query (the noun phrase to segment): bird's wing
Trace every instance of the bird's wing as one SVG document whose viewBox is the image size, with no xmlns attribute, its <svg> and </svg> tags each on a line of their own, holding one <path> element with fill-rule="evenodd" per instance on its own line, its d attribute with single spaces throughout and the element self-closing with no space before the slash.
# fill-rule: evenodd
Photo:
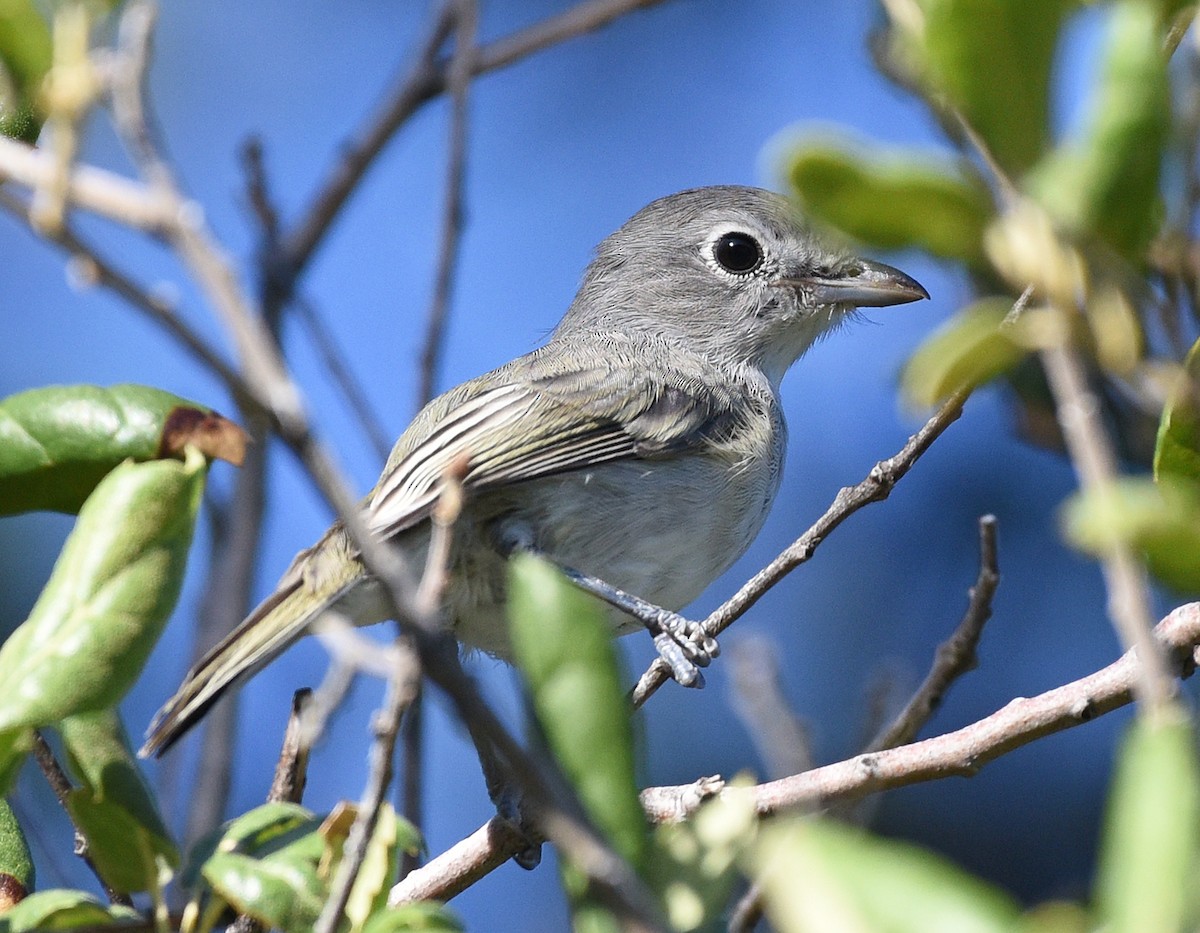
<svg viewBox="0 0 1200 933">
<path fill-rule="evenodd" d="M 560 355 L 539 351 L 441 397 L 424 410 L 398 443 L 381 480 L 367 500 L 367 519 L 372 530 L 387 538 L 425 519 L 439 496 L 447 472 L 456 468 L 468 493 L 630 458 L 660 458 L 715 439 L 731 430 L 738 410 L 726 381 L 653 375 L 645 365 L 635 368 L 601 354 L 596 365 L 573 366 Z"/>
</svg>

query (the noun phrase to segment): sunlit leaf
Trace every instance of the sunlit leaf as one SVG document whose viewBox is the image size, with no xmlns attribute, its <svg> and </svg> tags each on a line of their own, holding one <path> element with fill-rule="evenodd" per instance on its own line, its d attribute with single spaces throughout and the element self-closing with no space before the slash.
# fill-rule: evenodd
<svg viewBox="0 0 1200 933">
<path fill-rule="evenodd" d="M 923 28 L 903 33 L 909 48 L 907 55 L 922 71 L 922 83 L 934 100 L 945 98 L 957 109 L 985 143 L 992 156 L 1011 177 L 1017 178 L 1033 165 L 1047 149 L 1049 138 L 1049 85 L 1059 31 L 1066 13 L 1077 4 L 1072 0 L 918 0 L 923 15 Z"/>
<path fill-rule="evenodd" d="M 1183 372 L 1164 410 L 1160 421 L 1154 456 L 1154 474 L 1160 480 L 1173 477 L 1186 481 L 1200 482 L 1200 341 L 1196 341 L 1188 353 Z"/>
<path fill-rule="evenodd" d="M 903 394 L 910 405 L 927 408 L 939 403 L 958 390 L 977 387 L 1008 371 L 1026 355 L 1027 349 L 1016 342 L 1012 333 L 1001 326 L 1012 305 L 1008 298 L 984 298 L 961 310 L 923 342 L 908 360 L 901 379 Z"/>
<path fill-rule="evenodd" d="M 0 683 L 5 684 L 5 702 L 0 708 L 0 732 L 55 722 L 73 714 L 110 707 L 120 700 L 139 674 L 178 596 L 205 476 L 205 459 L 193 451 L 184 462 L 171 460 L 121 464 L 104 479 L 82 509 L 49 580 L 27 621 L 17 628 L 0 649 Z"/>
<path fill-rule="evenodd" d="M 0 798 L 0 913 L 4 912 L 23 899 L 34 890 L 35 872 L 32 857 L 23 831 L 12 808 L 6 799 Z"/>
<path fill-rule="evenodd" d="M 320 913 L 326 892 L 312 862 L 298 859 L 276 858 L 260 859 L 234 852 L 217 851 L 203 864 L 202 871 L 205 879 L 215 892 L 239 912 L 248 914 L 271 928 L 277 928 L 288 933 L 310 933 Z"/>
<path fill-rule="evenodd" d="M 241 464 L 247 438 L 241 428 L 205 407 L 163 391 L 140 385 L 123 384 L 107 388 L 83 385 L 50 387 L 19 393 L 0 401 L 0 515 L 42 508 L 74 513 L 106 474 L 126 459 L 141 460 L 180 456 L 188 444 L 207 456 Z"/>
<path fill-rule="evenodd" d="M 363 929 L 363 933 L 461 933 L 465 928 L 450 909 L 446 905 L 436 902 L 418 902 L 382 911 L 373 915 Z"/>
<path fill-rule="evenodd" d="M 621 678 L 611 631 L 597 603 L 573 586 L 546 561 L 520 554 L 510 562 L 509 611 L 515 656 L 528 681 L 535 710 L 551 748 L 593 819 L 613 842 L 619 853 L 639 865 L 647 843 L 647 829 L 637 794 L 629 704 Z"/>
<path fill-rule="evenodd" d="M 50 889 L 33 894 L 0 916 L 0 933 L 43 933 L 47 931 L 94 930 L 98 927 L 116 930 L 129 926 L 144 929 L 145 919 L 133 909 L 117 905 L 106 905 L 90 894 L 73 890 Z"/>
<path fill-rule="evenodd" d="M 1018 906 L 1002 893 L 931 852 L 909 845 L 874 837 L 857 828 L 829 821 L 795 820 L 765 826 L 749 860 L 752 877 L 762 888 L 766 912 L 778 933 L 858 933 L 1009 933 L 1018 915 Z"/>
<path fill-rule="evenodd" d="M 673 930 L 682 931 L 709 929 L 726 911 L 733 887 L 738 878 L 738 863 L 755 837 L 758 825 L 753 797 L 737 780 L 727 785 L 724 793 L 706 802 L 694 816 L 683 822 L 660 825 L 654 830 L 649 872 L 650 879 L 664 906 Z"/>
<path fill-rule="evenodd" d="M 919 248 L 937 256 L 977 266 L 983 263 L 982 236 L 992 211 L 990 198 L 981 185 L 929 153 L 908 151 L 874 152 L 847 139 L 820 137 L 804 141 L 788 156 L 788 177 L 806 211 L 813 219 L 836 228 L 859 241 L 880 249 Z"/>
<path fill-rule="evenodd" d="M 1155 576 L 1172 587 L 1185 592 L 1200 592 L 1200 486 L 1173 479 L 1156 483 L 1147 478 L 1128 478 L 1115 483 L 1078 493 L 1067 502 L 1063 511 L 1064 530 L 1069 541 L 1081 550 L 1098 557 L 1104 557 L 1120 546 L 1130 546 L 1141 552 Z"/>
<path fill-rule="evenodd" d="M 0 0 L 0 134 L 32 143 L 36 140 L 43 117 L 37 100 L 42 81 L 50 67 L 52 59 L 51 29 L 32 0 Z"/>
<path fill-rule="evenodd" d="M 1140 719 L 1131 724 L 1121 747 L 1109 801 L 1096 894 L 1099 927 L 1109 933 L 1130 933 L 1145 930 L 1167 933 L 1195 930 L 1200 922 L 1200 892 L 1195 884 L 1200 864 L 1200 765 L 1197 760 L 1196 736 L 1190 723 L 1181 716 L 1177 722 L 1153 723 Z"/>
<path fill-rule="evenodd" d="M 82 786 L 72 792 L 66 803 L 73 820 L 88 839 L 91 860 L 110 887 L 123 892 L 150 890 L 155 884 L 162 863 L 175 867 L 179 860 L 178 852 L 160 815 L 153 797 L 137 765 L 118 715 L 111 709 L 78 714 L 62 721 L 59 726 L 74 772 L 82 781 Z"/>
<path fill-rule="evenodd" d="M 1030 177 L 1030 190 L 1060 223 L 1073 232 L 1096 235 L 1121 252 L 1138 259 L 1159 225 L 1162 213 L 1158 192 L 1161 162 L 1171 123 L 1171 106 L 1160 10 L 1142 0 L 1126 0 L 1112 4 L 1102 74 L 1092 102 L 1090 116 L 1082 135 L 1061 145 Z"/>
</svg>

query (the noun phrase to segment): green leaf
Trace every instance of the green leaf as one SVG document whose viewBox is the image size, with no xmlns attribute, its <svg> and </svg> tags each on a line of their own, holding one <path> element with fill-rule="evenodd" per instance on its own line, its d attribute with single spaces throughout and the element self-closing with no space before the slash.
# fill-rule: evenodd
<svg viewBox="0 0 1200 933">
<path fill-rule="evenodd" d="M 917 407 L 928 407 L 938 404 L 958 390 L 977 387 L 1008 371 L 1023 359 L 1028 351 L 1014 340 L 1014 335 L 1000 326 L 1011 308 L 1010 299 L 996 297 L 982 299 L 962 309 L 925 340 L 908 360 L 901 378 L 902 391 L 908 403 Z"/>
<path fill-rule="evenodd" d="M 363 933 L 460 933 L 465 929 L 454 913 L 443 903 L 428 901 L 409 904 L 374 914 L 363 929 Z"/>
<path fill-rule="evenodd" d="M 1179 382 L 1164 409 L 1159 426 L 1154 457 L 1154 476 L 1161 480 L 1171 476 L 1187 481 L 1200 482 L 1200 340 L 1189 350 Z"/>
<path fill-rule="evenodd" d="M 1074 233 L 1094 234 L 1130 258 L 1138 259 L 1158 228 L 1162 214 L 1158 188 L 1162 157 L 1171 127 L 1171 105 L 1160 9 L 1144 0 L 1128 0 L 1111 5 L 1104 65 L 1085 130 L 1078 139 L 1062 144 L 1030 177 L 1031 192 L 1059 222 Z"/>
<path fill-rule="evenodd" d="M 0 0 L 0 134 L 31 143 L 36 140 L 43 116 L 37 99 L 42 82 L 52 63 L 52 43 L 49 25 L 39 12 L 33 0 Z"/>
<path fill-rule="evenodd" d="M 205 862 L 202 869 L 204 877 L 214 891 L 239 912 L 248 914 L 271 928 L 278 928 L 288 933 L 310 933 L 320 913 L 325 895 L 325 886 L 318 877 L 315 865 L 307 860 L 280 858 L 259 859 L 235 852 L 217 852 Z"/>
<path fill-rule="evenodd" d="M 1108 933 L 1149 930 L 1164 933 L 1197 929 L 1200 918 L 1200 896 L 1195 883 L 1200 865 L 1200 767 L 1197 760 L 1196 738 L 1191 724 L 1182 717 L 1177 721 L 1156 724 L 1140 719 L 1131 724 L 1120 749 L 1109 802 L 1096 891 L 1097 925 Z"/>
<path fill-rule="evenodd" d="M 103 477 L 125 459 L 146 460 L 179 456 L 189 443 L 208 456 L 240 464 L 247 439 L 240 428 L 208 408 L 163 391 L 139 385 L 124 384 L 106 388 L 84 385 L 51 387 L 19 393 L 0 401 L 0 515 L 38 509 L 75 513 Z"/>
<path fill-rule="evenodd" d="M 385 909 L 392 881 L 397 877 L 398 855 L 401 851 L 417 854 L 421 847 L 420 835 L 412 824 L 396 814 L 392 806 L 385 802 L 381 807 L 363 862 L 355 878 L 345 910 L 345 917 L 350 920 L 352 933 L 358 933 L 370 917 Z M 357 814 L 357 806 L 341 804 L 323 823 L 320 830 L 326 846 L 326 860 L 330 862 L 330 877 L 335 869 L 331 866 L 341 859 L 345 841 Z"/>
<path fill-rule="evenodd" d="M 74 770 L 84 785 L 70 793 L 67 804 L 74 822 L 88 840 L 91 859 L 106 882 L 116 890 L 127 892 L 150 890 L 156 886 L 161 864 L 178 865 L 179 855 L 129 747 L 129 741 L 118 715 L 110 709 L 68 717 L 58 724 Z"/>
<path fill-rule="evenodd" d="M 937 256 L 977 267 L 985 264 L 982 237 L 992 212 L 990 197 L 976 179 L 966 177 L 954 167 L 940 165 L 941 157 L 905 150 L 885 152 L 842 138 L 812 138 L 800 144 L 789 156 L 788 178 L 810 217 L 848 234 L 856 240 L 881 249 L 919 248 Z"/>
<path fill-rule="evenodd" d="M 108 929 L 119 929 L 125 926 L 144 928 L 145 920 L 135 911 L 127 907 L 105 905 L 92 895 L 76 890 L 54 889 L 34 893 L 0 917 L 0 933 L 42 933 L 80 929 L 94 930 L 98 925 Z"/>
<path fill-rule="evenodd" d="M 576 588 L 547 562 L 525 554 L 510 560 L 509 601 L 510 630 L 516 659 L 527 679 L 534 709 L 551 750 L 577 791 L 588 814 L 613 843 L 618 852 L 637 866 L 642 864 L 648 838 L 636 784 L 630 704 L 623 688 L 612 633 L 597 602 Z"/>
<path fill-rule="evenodd" d="M 326 892 L 319 868 L 326 846 L 320 832 L 321 820 L 299 805 L 287 803 L 271 803 L 256 808 L 229 823 L 197 844 L 190 853 L 180 881 L 187 888 L 196 890 L 202 877 L 214 892 L 240 912 L 248 913 L 268 926 L 290 931 L 310 930 L 320 911 Z"/>
<path fill-rule="evenodd" d="M 854 827 L 829 821 L 797 819 L 765 826 L 748 859 L 752 879 L 762 886 L 767 916 L 780 933 L 826 933 L 832 929 L 844 933 L 1009 933 L 1018 916 L 1018 907 L 1009 897 L 932 853 L 910 845 L 873 837 Z"/>
<path fill-rule="evenodd" d="M 103 480 L 85 505 L 46 586 L 28 618 L 0 648 L 0 682 L 6 685 L 5 703 L 0 708 L 0 732 L 54 723 L 73 714 L 111 707 L 121 699 L 137 677 L 177 599 L 205 476 L 205 458 L 192 450 L 185 462 L 169 461 L 121 464 Z"/>
<path fill-rule="evenodd" d="M 255 808 L 227 823 L 200 839 L 189 852 L 179 880 L 185 889 L 193 889 L 200 883 L 203 864 L 218 851 L 235 852 L 256 856 L 269 854 L 284 848 L 298 847 L 304 857 L 315 863 L 320 860 L 325 850 L 325 844 L 319 832 L 323 821 L 301 805 L 287 802 L 272 802 Z"/>
<path fill-rule="evenodd" d="M 1146 478 L 1127 478 L 1109 485 L 1077 493 L 1063 507 L 1063 523 L 1066 537 L 1074 546 L 1095 557 L 1106 557 L 1117 546 L 1132 546 L 1143 555 L 1151 572 L 1164 583 L 1184 592 L 1200 592 L 1200 485 L 1169 478 L 1157 484 Z"/>
<path fill-rule="evenodd" d="M 32 857 L 23 831 L 8 801 L 0 798 L 0 915 L 27 896 L 35 887 L 35 872 Z"/>
<path fill-rule="evenodd" d="M 734 781 L 720 796 L 707 801 L 693 817 L 683 822 L 660 825 L 654 831 L 652 852 L 648 860 L 651 880 L 663 903 L 673 930 L 686 931 L 711 928 L 727 908 L 737 875 L 738 863 L 755 837 L 758 826 L 753 794 Z"/>
<path fill-rule="evenodd" d="M 927 92 L 935 99 L 944 98 L 957 108 L 986 144 L 991 155 L 1014 179 L 1033 166 L 1047 149 L 1049 137 L 1049 86 L 1058 34 L 1066 13 L 1077 4 L 1072 0 L 918 0 L 924 14 L 923 29 L 904 34 L 910 45 L 905 57 L 918 63 Z"/>
</svg>

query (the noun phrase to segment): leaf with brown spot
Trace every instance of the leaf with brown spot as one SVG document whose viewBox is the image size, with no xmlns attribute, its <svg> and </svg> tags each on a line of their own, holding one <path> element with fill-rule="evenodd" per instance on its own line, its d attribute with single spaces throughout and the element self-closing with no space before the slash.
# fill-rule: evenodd
<svg viewBox="0 0 1200 933">
<path fill-rule="evenodd" d="M 75 513 L 103 477 L 124 460 L 144 461 L 179 457 L 189 443 L 210 459 L 223 459 L 240 466 L 248 437 L 242 429 L 208 408 L 172 394 L 146 386 L 123 384 L 108 388 L 86 385 L 48 387 L 20 393 L 0 401 L 0 516 L 39 509 Z"/>
</svg>

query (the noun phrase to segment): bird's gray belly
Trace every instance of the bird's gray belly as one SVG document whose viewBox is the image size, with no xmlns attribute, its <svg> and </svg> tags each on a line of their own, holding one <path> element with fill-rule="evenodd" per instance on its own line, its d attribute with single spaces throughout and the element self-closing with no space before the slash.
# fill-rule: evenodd
<svg viewBox="0 0 1200 933">
<path fill-rule="evenodd" d="M 777 487 L 778 467 L 769 457 L 736 463 L 716 455 L 658 460 L 621 461 L 582 471 L 533 481 L 483 496 L 467 507 L 456 533 L 451 585 L 447 592 L 447 613 L 461 642 L 502 658 L 509 655 L 504 606 L 507 566 L 496 543 L 505 538 L 526 540 L 554 560 L 673 611 L 686 606 L 741 555 L 761 527 Z M 623 633 L 638 626 L 627 615 L 608 608 L 613 626 Z"/>
</svg>

